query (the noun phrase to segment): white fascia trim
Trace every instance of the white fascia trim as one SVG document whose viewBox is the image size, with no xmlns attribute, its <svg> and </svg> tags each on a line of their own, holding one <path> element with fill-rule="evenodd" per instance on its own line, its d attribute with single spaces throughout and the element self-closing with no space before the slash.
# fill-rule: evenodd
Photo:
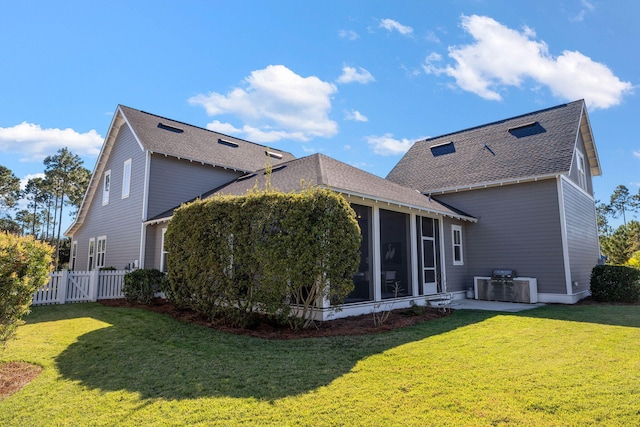
<svg viewBox="0 0 640 427">
<path fill-rule="evenodd" d="M 555 173 L 536 176 L 524 177 L 516 179 L 511 179 L 507 180 L 486 182 L 465 186 L 445 188 L 426 192 L 424 194 L 430 195 L 452 193 L 477 189 L 517 184 L 557 178 L 557 177 L 563 173 Z"/>
<path fill-rule="evenodd" d="M 148 226 L 149 225 L 157 225 L 157 224 L 169 222 L 172 217 L 170 216 L 168 217 L 160 218 L 158 219 L 145 221 L 143 224 Z"/>
<path fill-rule="evenodd" d="M 101 176 L 102 171 L 104 170 L 114 143 L 120 128 L 124 122 L 124 117 L 118 105 L 111 122 L 108 131 L 103 143 L 95 165 L 86 191 L 75 219 L 63 235 L 69 236 L 73 234 L 84 221 L 89 208 L 97 190 L 100 185 L 100 181 L 97 177 Z"/>
<path fill-rule="evenodd" d="M 590 172 L 592 176 L 601 176 L 602 174 L 601 166 L 590 123 L 586 107 L 583 103 L 580 126 L 580 130 L 583 136 L 583 140 L 585 145 L 586 156 L 589 161 Z"/>
<path fill-rule="evenodd" d="M 416 209 L 420 214 L 422 212 L 434 214 L 440 216 L 453 218 L 474 223 L 478 222 L 477 218 L 457 214 L 450 212 L 445 212 L 420 206 L 407 204 L 405 203 L 380 198 L 370 195 L 353 192 L 347 190 L 331 187 L 325 187 L 344 195 L 348 198 L 353 197 L 359 198 L 363 200 L 367 199 L 377 203 L 387 204 L 389 206 L 396 206 L 400 208 L 407 208 L 410 210 Z"/>
<path fill-rule="evenodd" d="M 563 192 L 562 183 L 563 181 L 560 176 L 557 180 L 557 189 L 559 208 L 561 235 L 565 282 L 567 294 L 572 294 L 571 278 L 570 263 L 567 231 L 565 210 Z"/>
<path fill-rule="evenodd" d="M 560 177 L 563 181 L 564 182 L 570 185 L 574 188 L 579 191 L 584 195 L 595 202 L 595 200 L 594 196 L 586 191 L 568 177 L 568 176 L 564 175 L 560 175 Z"/>
<path fill-rule="evenodd" d="M 235 172 L 240 172 L 245 174 L 254 173 L 256 171 L 240 169 L 230 166 L 213 163 L 206 162 L 201 160 L 193 159 L 187 157 L 183 157 L 166 153 L 149 151 L 154 154 L 162 155 L 166 157 L 171 157 L 180 160 L 186 160 L 193 163 L 193 162 L 203 164 L 201 165 L 206 165 L 219 168 L 223 168 L 225 170 L 231 170 Z"/>
</svg>

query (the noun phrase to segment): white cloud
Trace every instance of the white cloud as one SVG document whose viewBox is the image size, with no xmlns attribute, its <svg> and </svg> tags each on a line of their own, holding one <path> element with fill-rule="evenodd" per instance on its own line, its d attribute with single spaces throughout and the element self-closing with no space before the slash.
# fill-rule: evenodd
<svg viewBox="0 0 640 427">
<path fill-rule="evenodd" d="M 343 73 L 337 80 L 338 83 L 357 83 L 366 84 L 375 81 L 375 79 L 368 70 L 361 67 L 357 70 L 353 67 L 344 66 L 343 69 Z"/>
<path fill-rule="evenodd" d="M 39 173 L 35 174 L 29 174 L 20 179 L 20 189 L 23 190 L 25 189 L 27 184 L 29 180 L 36 178 L 45 178 L 45 174 L 43 173 Z"/>
<path fill-rule="evenodd" d="M 636 157 L 640 159 L 640 151 L 635 151 L 634 150 L 633 155 Z"/>
<path fill-rule="evenodd" d="M 352 41 L 356 40 L 360 37 L 359 36 L 355 31 L 351 30 L 339 30 L 338 35 L 342 38 Z"/>
<path fill-rule="evenodd" d="M 413 27 L 403 25 L 396 21 L 391 19 L 381 19 L 380 22 L 379 27 L 385 29 L 389 31 L 397 31 L 403 35 L 409 35 L 413 33 Z"/>
<path fill-rule="evenodd" d="M 441 67 L 436 64 L 442 58 L 437 54 L 431 54 L 425 60 L 424 71 L 429 74 L 445 74 L 454 78 L 461 89 L 474 93 L 488 100 L 502 100 L 500 92 L 511 86 L 520 87 L 526 79 L 531 79 L 538 85 L 547 86 L 554 96 L 568 100 L 585 99 L 590 108 L 603 109 L 619 104 L 623 96 L 632 92 L 633 88 L 631 83 L 622 81 L 612 73 L 609 68 L 576 51 L 565 51 L 558 57 L 550 56 L 546 42 L 535 40 L 536 34 L 531 28 L 524 27 L 522 31 L 512 30 L 489 17 L 473 15 L 462 17 L 462 28 L 474 37 L 475 43 L 469 45 L 449 47 L 449 56 L 456 64 Z"/>
<path fill-rule="evenodd" d="M 392 134 L 388 133 L 381 136 L 370 136 L 366 137 L 368 144 L 375 154 L 386 156 L 404 154 L 411 146 L 413 142 L 407 139 L 400 140 L 393 138 Z"/>
<path fill-rule="evenodd" d="M 60 149 L 66 147 L 74 154 L 82 156 L 98 156 L 104 139 L 94 130 L 84 133 L 80 133 L 70 128 L 64 129 L 53 128 L 43 129 L 37 124 L 24 122 L 20 124 L 5 128 L 0 127 L 0 151 L 19 153 L 23 155 L 20 161 L 42 161 L 46 156 L 54 154 Z"/>
<path fill-rule="evenodd" d="M 231 129 L 241 132 L 248 139 L 258 142 L 272 142 L 285 138 L 306 141 L 315 137 L 332 137 L 338 132 L 337 123 L 329 119 L 328 115 L 332 107 L 331 96 L 338 91 L 334 84 L 325 82 L 314 76 L 302 77 L 282 65 L 270 65 L 264 69 L 254 71 L 244 79 L 245 88 L 235 88 L 225 95 L 214 92 L 196 95 L 188 100 L 190 104 L 203 106 L 210 116 L 229 114 L 236 116 L 245 123 L 241 128 L 215 121 L 209 124 L 209 128 Z"/>
<path fill-rule="evenodd" d="M 575 16 L 569 18 L 570 23 L 571 22 L 580 22 L 584 21 L 587 12 L 591 12 L 595 10 L 595 6 L 590 2 L 586 0 L 582 0 L 581 2 L 582 8 Z"/>
<path fill-rule="evenodd" d="M 356 110 L 353 110 L 345 112 L 345 119 L 354 121 L 367 122 L 368 118 L 360 113 L 360 112 Z"/>
</svg>

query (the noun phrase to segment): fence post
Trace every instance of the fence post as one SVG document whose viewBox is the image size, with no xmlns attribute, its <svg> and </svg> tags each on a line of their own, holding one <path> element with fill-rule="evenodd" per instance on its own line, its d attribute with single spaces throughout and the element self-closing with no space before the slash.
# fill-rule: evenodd
<svg viewBox="0 0 640 427">
<path fill-rule="evenodd" d="M 68 282 L 68 269 L 63 269 L 60 276 L 57 284 L 58 290 L 58 304 L 66 304 L 66 298 Z"/>
<path fill-rule="evenodd" d="M 98 290 L 99 282 L 99 275 L 100 271 L 97 269 L 95 269 L 91 271 L 89 287 L 89 293 L 90 301 L 94 302 L 97 301 Z"/>
</svg>

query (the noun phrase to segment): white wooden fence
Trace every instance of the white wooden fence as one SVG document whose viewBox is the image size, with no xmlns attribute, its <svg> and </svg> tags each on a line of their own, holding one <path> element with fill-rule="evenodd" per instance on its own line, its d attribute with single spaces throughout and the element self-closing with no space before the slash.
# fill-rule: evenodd
<svg viewBox="0 0 640 427">
<path fill-rule="evenodd" d="M 62 270 L 62 271 L 51 273 L 49 282 L 34 294 L 32 305 L 58 304 L 95 301 L 99 299 L 108 299 L 125 298 L 122 290 L 125 274 L 128 272 L 124 270 L 112 270 L 74 271 Z"/>
</svg>

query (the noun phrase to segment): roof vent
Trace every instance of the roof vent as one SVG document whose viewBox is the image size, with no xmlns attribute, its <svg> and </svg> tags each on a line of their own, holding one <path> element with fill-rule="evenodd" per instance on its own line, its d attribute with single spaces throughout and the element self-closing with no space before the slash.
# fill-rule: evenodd
<svg viewBox="0 0 640 427">
<path fill-rule="evenodd" d="M 159 123 L 158 124 L 158 128 L 159 128 L 176 133 L 183 133 L 184 131 L 183 129 L 166 124 L 165 124 L 161 122 Z"/>
<path fill-rule="evenodd" d="M 534 135 L 546 132 L 546 130 L 541 126 L 539 122 L 535 121 L 536 122 L 530 122 L 520 125 L 508 128 L 508 132 L 515 137 L 520 138 Z"/>
<path fill-rule="evenodd" d="M 281 170 L 285 168 L 288 165 L 284 164 L 276 167 L 272 168 L 270 172 L 273 173 Z M 269 172 L 265 171 L 264 173 L 265 175 Z"/>
<path fill-rule="evenodd" d="M 218 143 L 223 145 L 231 147 L 236 148 L 239 146 L 237 143 L 219 138 L 218 141 Z"/>
<path fill-rule="evenodd" d="M 456 152 L 455 147 L 453 142 L 448 142 L 446 143 L 430 146 L 430 149 L 434 157 L 441 156 L 446 154 L 450 154 Z"/>
<path fill-rule="evenodd" d="M 236 182 L 238 182 L 246 180 L 256 176 L 256 173 L 251 173 L 242 176 L 236 179 Z"/>
<path fill-rule="evenodd" d="M 282 159 L 283 157 L 283 155 L 282 154 L 267 150 L 266 149 L 265 154 L 268 156 L 272 158 L 278 159 Z"/>
</svg>

